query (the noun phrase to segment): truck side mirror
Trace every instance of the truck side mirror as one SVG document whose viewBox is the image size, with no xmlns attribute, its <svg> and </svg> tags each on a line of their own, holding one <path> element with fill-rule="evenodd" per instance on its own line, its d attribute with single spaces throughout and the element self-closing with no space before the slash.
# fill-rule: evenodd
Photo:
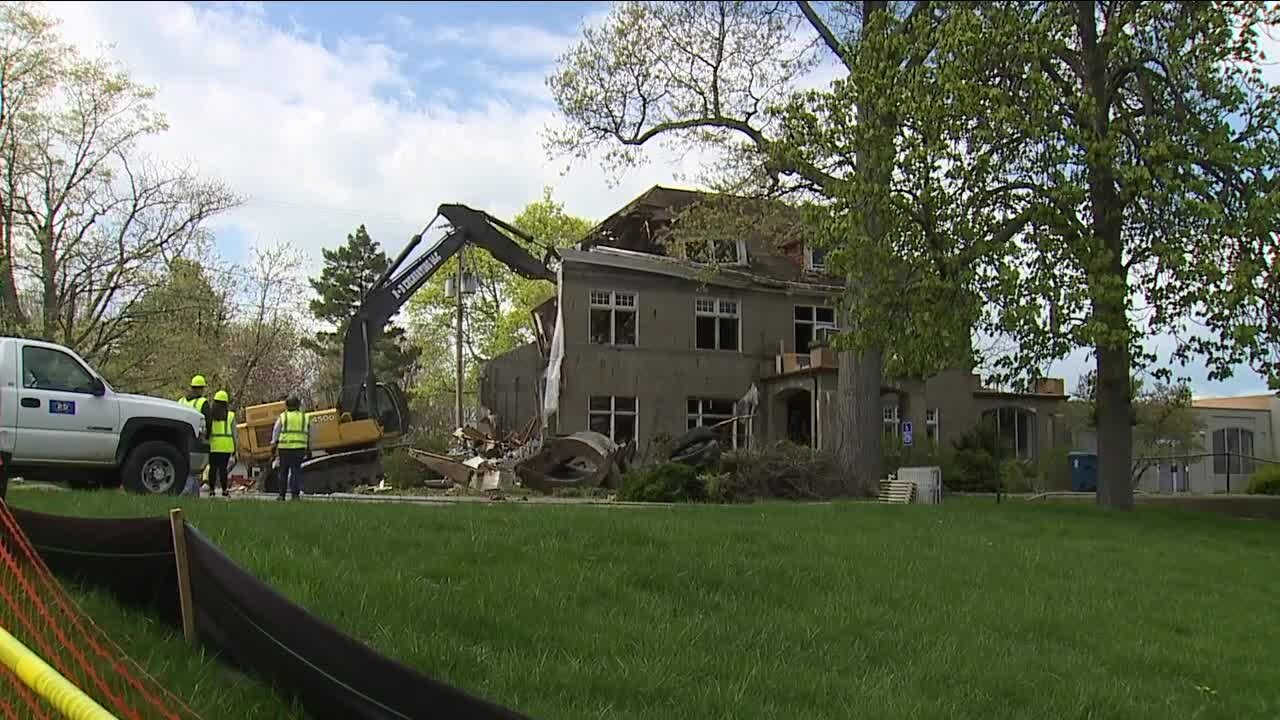
<svg viewBox="0 0 1280 720">
<path fill-rule="evenodd" d="M 91 389 L 92 395 L 100 397 L 105 395 L 106 389 L 105 383 L 98 376 L 93 376 L 92 380 Z"/>
</svg>

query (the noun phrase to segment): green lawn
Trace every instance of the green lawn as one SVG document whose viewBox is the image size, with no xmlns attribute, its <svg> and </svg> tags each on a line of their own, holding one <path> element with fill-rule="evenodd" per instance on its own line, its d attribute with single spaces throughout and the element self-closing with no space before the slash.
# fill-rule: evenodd
<svg viewBox="0 0 1280 720">
<path fill-rule="evenodd" d="M 1280 524 L 1174 511 L 1141 510 L 1130 516 L 1111 516 L 1087 507 L 969 499 L 935 507 L 856 504 L 622 509 L 502 504 L 433 507 L 184 501 L 188 519 L 251 571 L 335 623 L 412 666 L 541 719 L 654 718 L 1270 718 L 1280 713 L 1280 627 L 1275 612 L 1280 594 Z M 286 717 L 272 695 L 193 655 L 168 632 L 130 619 L 99 597 L 86 606 L 126 649 L 207 717 Z M 13 504 L 49 512 L 94 515 L 161 514 L 170 504 L 114 494 L 11 492 Z"/>
</svg>

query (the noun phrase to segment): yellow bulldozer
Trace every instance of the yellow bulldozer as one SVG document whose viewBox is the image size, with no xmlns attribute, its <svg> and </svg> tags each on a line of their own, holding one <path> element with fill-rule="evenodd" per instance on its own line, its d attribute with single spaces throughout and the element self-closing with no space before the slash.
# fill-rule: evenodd
<svg viewBox="0 0 1280 720">
<path fill-rule="evenodd" d="M 378 281 L 367 292 L 344 334 L 341 393 L 336 407 L 309 412 L 311 452 L 303 466 L 304 492 L 308 494 L 343 492 L 362 484 L 376 485 L 383 477 L 381 454 L 387 442 L 403 435 L 412 424 L 403 390 L 393 383 L 379 383 L 374 376 L 371 350 L 388 322 L 446 261 L 466 245 L 481 247 L 525 278 L 555 281 L 554 262 L 558 259 L 555 250 L 491 215 L 459 204 L 443 204 L 424 230 L 414 236 Z M 279 493 L 270 439 L 275 421 L 285 411 L 284 399 L 245 408 L 236 427 L 239 460 L 262 492 Z M 421 243 L 424 235 L 441 216 L 450 225 L 443 237 L 425 253 L 406 265 L 406 259 Z M 546 250 L 541 262 L 503 231 Z"/>
</svg>

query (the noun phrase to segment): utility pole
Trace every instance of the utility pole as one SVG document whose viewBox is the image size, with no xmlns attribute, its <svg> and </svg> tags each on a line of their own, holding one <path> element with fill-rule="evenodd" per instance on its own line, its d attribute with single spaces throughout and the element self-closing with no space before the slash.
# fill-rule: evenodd
<svg viewBox="0 0 1280 720">
<path fill-rule="evenodd" d="M 456 370 L 455 413 L 456 427 L 461 428 L 464 424 L 463 396 L 464 388 L 463 333 L 464 313 L 464 289 L 466 246 L 459 250 L 458 259 L 458 270 L 455 288 L 456 296 Z"/>
</svg>

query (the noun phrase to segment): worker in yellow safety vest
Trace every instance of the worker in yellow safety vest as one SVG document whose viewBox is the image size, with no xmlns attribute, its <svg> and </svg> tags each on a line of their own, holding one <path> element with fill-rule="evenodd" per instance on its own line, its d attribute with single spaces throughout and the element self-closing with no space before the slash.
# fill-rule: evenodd
<svg viewBox="0 0 1280 720">
<path fill-rule="evenodd" d="M 280 489 L 278 500 L 285 500 L 286 488 L 294 500 L 300 500 L 302 485 L 302 465 L 308 454 L 310 443 L 309 420 L 302 410 L 299 398 L 291 394 L 286 400 L 286 411 L 279 416 L 273 428 L 272 445 L 279 461 L 280 481 Z"/>
<path fill-rule="evenodd" d="M 196 374 L 191 378 L 189 388 L 185 397 L 179 398 L 178 402 L 194 409 L 201 413 L 205 419 L 205 436 L 208 436 L 210 428 L 210 407 L 205 396 L 207 384 L 204 375 Z M 192 472 L 187 479 L 183 494 L 190 494 L 199 495 L 202 482 L 203 469 L 199 472 Z"/>
<path fill-rule="evenodd" d="M 221 483 L 223 497 L 229 497 L 228 474 L 231 466 L 235 461 L 236 448 L 235 427 L 235 413 L 229 409 L 229 394 L 224 390 L 219 390 L 214 395 L 210 411 L 210 459 L 209 463 L 210 471 L 209 483 L 211 496 L 216 495 L 219 483 Z"/>
</svg>

